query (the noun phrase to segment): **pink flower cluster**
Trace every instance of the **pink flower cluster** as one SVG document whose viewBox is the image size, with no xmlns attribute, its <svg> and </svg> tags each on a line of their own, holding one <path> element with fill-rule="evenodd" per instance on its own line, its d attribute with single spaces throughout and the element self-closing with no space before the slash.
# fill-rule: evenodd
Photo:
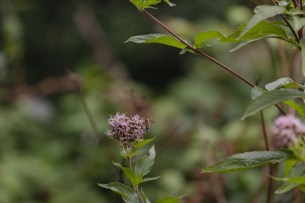
<svg viewBox="0 0 305 203">
<path fill-rule="evenodd" d="M 115 116 L 111 116 L 108 120 L 108 122 L 112 129 L 111 130 L 107 130 L 105 134 L 109 137 L 111 138 L 118 139 L 120 142 L 121 146 L 125 151 L 129 151 L 133 143 L 142 139 L 144 135 L 149 128 L 149 121 L 147 118 L 141 117 L 137 114 L 130 117 L 129 117 L 122 113 L 116 113 L 116 115 Z"/>
<path fill-rule="evenodd" d="M 285 148 L 297 142 L 298 136 L 304 135 L 305 133 L 305 125 L 297 118 L 291 115 L 286 115 L 288 116 L 281 116 L 277 118 L 276 119 L 274 123 L 273 132 L 274 136 L 273 143 L 275 147 L 280 148 Z"/>
</svg>

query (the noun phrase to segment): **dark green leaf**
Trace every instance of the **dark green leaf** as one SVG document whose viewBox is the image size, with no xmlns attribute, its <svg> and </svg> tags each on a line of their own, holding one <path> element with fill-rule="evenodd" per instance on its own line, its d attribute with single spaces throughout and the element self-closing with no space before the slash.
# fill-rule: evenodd
<svg viewBox="0 0 305 203">
<path fill-rule="evenodd" d="M 289 89 L 280 89 L 278 90 L 274 90 L 266 93 L 258 97 L 250 103 L 243 115 L 242 120 L 252 115 L 254 115 L 260 111 L 268 107 L 281 102 L 298 98 L 305 98 L 305 93 L 297 90 Z"/>
<path fill-rule="evenodd" d="M 142 177 L 136 177 L 133 172 L 134 171 L 132 171 L 128 168 L 127 167 L 123 167 L 120 163 L 113 162 L 113 164 L 121 169 L 128 178 L 129 180 L 132 184 L 133 185 L 135 186 L 139 184 L 138 183 L 142 181 Z"/>
<path fill-rule="evenodd" d="M 156 155 L 155 148 L 156 147 L 152 146 L 149 151 L 149 154 L 144 156 L 140 159 L 137 162 L 134 168 L 134 173 L 136 177 L 143 177 L 150 172 L 151 169 L 154 163 L 154 162 Z"/>
<path fill-rule="evenodd" d="M 266 84 L 265 87 L 268 91 L 271 91 L 276 89 L 284 85 L 290 84 L 295 82 L 290 78 L 279 78 L 281 79 L 277 79 L 276 81 Z"/>
<path fill-rule="evenodd" d="M 204 173 L 216 172 L 215 173 L 229 172 L 248 169 L 251 168 L 262 166 L 268 164 L 280 162 L 290 157 L 292 155 L 282 151 L 254 151 L 252 152 L 248 152 L 237 154 L 231 155 L 233 156 L 228 157 L 222 161 L 215 164 L 211 166 L 206 167 L 201 171 Z"/>
<path fill-rule="evenodd" d="M 150 34 L 148 35 L 144 35 L 134 36 L 128 39 L 126 42 L 143 43 L 153 43 L 162 44 L 182 49 L 186 48 L 187 46 L 172 36 L 167 34 Z"/>
<path fill-rule="evenodd" d="M 115 182 L 107 184 L 97 184 L 101 187 L 112 190 L 114 192 L 122 196 L 123 200 L 127 203 L 140 203 L 139 197 L 138 196 L 134 190 L 127 186 L 121 183 Z"/>
<path fill-rule="evenodd" d="M 285 12 L 285 8 L 281 7 L 282 6 L 264 5 L 259 5 L 261 6 L 257 6 L 254 10 L 255 14 L 250 20 L 247 24 L 245 28 L 242 32 L 240 36 L 240 38 L 244 35 L 252 28 L 260 22 L 269 18 L 273 17 L 277 15 L 282 14 Z"/>
<path fill-rule="evenodd" d="M 179 203 L 180 199 L 181 198 L 175 197 L 167 197 L 163 198 L 157 201 L 156 203 Z"/>
</svg>

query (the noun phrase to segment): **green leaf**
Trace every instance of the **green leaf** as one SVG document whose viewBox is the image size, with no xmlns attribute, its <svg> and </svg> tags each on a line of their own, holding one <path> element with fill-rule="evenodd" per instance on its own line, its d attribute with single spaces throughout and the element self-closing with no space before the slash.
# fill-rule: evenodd
<svg viewBox="0 0 305 203">
<path fill-rule="evenodd" d="M 285 8 L 281 7 L 282 6 L 264 5 L 259 5 L 261 6 L 257 6 L 254 10 L 255 15 L 253 16 L 247 24 L 245 28 L 242 32 L 240 36 L 240 38 L 244 35 L 252 28 L 260 22 L 269 18 L 273 17 L 277 15 L 282 14 L 285 12 Z"/>
<path fill-rule="evenodd" d="M 295 82 L 290 78 L 279 78 L 281 79 L 277 79 L 276 81 L 266 84 L 265 87 L 268 91 L 271 91 L 276 89 L 284 85 L 290 84 Z"/>
<path fill-rule="evenodd" d="M 175 6 L 175 4 L 170 2 L 169 0 L 162 0 L 171 7 Z"/>
<path fill-rule="evenodd" d="M 294 28 L 294 29 L 298 31 L 299 30 L 303 27 L 305 26 L 305 19 L 298 16 L 293 16 Z"/>
<path fill-rule="evenodd" d="M 305 38 L 303 37 L 300 41 L 299 46 L 300 44 L 301 50 L 302 64 L 303 75 L 305 75 Z"/>
<path fill-rule="evenodd" d="M 141 141 L 134 145 L 134 146 L 127 155 L 130 159 L 131 158 L 138 152 L 138 150 L 142 148 L 148 144 L 155 140 L 155 138 L 150 138 L 152 139 L 149 139 Z"/>
<path fill-rule="evenodd" d="M 126 42 L 143 43 L 153 43 L 162 44 L 182 49 L 186 48 L 187 46 L 178 40 L 174 37 L 170 35 L 166 34 L 147 34 L 149 35 L 144 35 L 134 36 L 128 39 Z"/>
<path fill-rule="evenodd" d="M 160 176 L 156 176 L 158 177 L 145 178 L 140 182 L 142 183 L 156 180 L 160 178 Z"/>
<path fill-rule="evenodd" d="M 139 197 L 138 196 L 134 190 L 127 186 L 121 183 L 117 182 L 112 182 L 114 183 L 104 184 L 97 184 L 101 187 L 112 190 L 114 192 L 122 196 L 123 200 L 127 203 L 140 203 Z"/>
<path fill-rule="evenodd" d="M 201 48 L 203 47 L 203 43 L 212 39 L 219 39 L 224 38 L 223 34 L 217 31 L 209 31 L 205 32 L 202 32 L 198 33 L 195 37 L 195 44 L 197 48 Z"/>
<path fill-rule="evenodd" d="M 144 156 L 140 159 L 137 162 L 134 168 L 134 173 L 136 177 L 143 177 L 150 172 L 151 169 L 154 163 L 154 162 L 156 155 L 155 148 L 156 147 L 152 146 L 149 151 L 149 154 Z"/>
<path fill-rule="evenodd" d="M 243 170 L 257 167 L 272 163 L 277 163 L 282 161 L 292 156 L 292 155 L 282 151 L 255 151 L 251 152 L 247 152 L 233 155 L 228 157 L 222 161 L 215 164 L 214 165 L 205 167 L 202 171 L 204 173 L 208 173 L 212 172 L 216 173 L 229 172 Z"/>
<path fill-rule="evenodd" d="M 180 199 L 181 198 L 175 197 L 167 197 L 163 198 L 157 201 L 156 203 L 179 203 Z"/>
<path fill-rule="evenodd" d="M 305 171 L 305 167 L 303 163 L 301 162 L 297 162 L 292 168 L 288 176 L 283 178 L 274 178 L 275 180 L 284 181 L 283 185 L 278 188 L 275 192 L 277 194 L 282 194 L 291 190 L 297 187 L 301 184 L 305 184 L 305 177 L 304 179 Z"/>
<path fill-rule="evenodd" d="M 143 9 L 142 0 L 128 0 L 140 11 L 144 10 Z"/>
<path fill-rule="evenodd" d="M 284 103 L 292 108 L 297 111 L 300 116 L 304 117 L 305 113 L 304 115 L 304 105 L 299 104 L 291 100 L 287 100 L 289 101 L 285 101 Z"/>
<path fill-rule="evenodd" d="M 136 177 L 134 173 L 129 168 L 125 167 L 124 167 L 119 163 L 113 162 L 113 164 L 121 169 L 128 178 L 129 180 L 132 184 L 132 185 L 136 186 L 142 181 L 142 177 Z"/>
<path fill-rule="evenodd" d="M 151 6 L 154 5 L 161 3 L 160 2 L 162 1 L 160 0 L 143 0 L 142 6 L 143 5 L 142 7 L 145 8 L 155 8 Z"/>
<path fill-rule="evenodd" d="M 244 119 L 252 115 L 254 115 L 260 111 L 268 107 L 281 102 L 298 98 L 305 98 L 305 93 L 297 90 L 291 89 L 281 89 L 277 90 L 274 90 L 266 93 L 258 97 L 249 104 L 241 119 L 243 120 Z"/>
<path fill-rule="evenodd" d="M 263 90 L 261 88 L 257 87 L 253 87 L 251 90 L 251 92 L 250 96 L 252 100 L 256 99 L 257 97 L 262 95 L 263 94 Z"/>
</svg>

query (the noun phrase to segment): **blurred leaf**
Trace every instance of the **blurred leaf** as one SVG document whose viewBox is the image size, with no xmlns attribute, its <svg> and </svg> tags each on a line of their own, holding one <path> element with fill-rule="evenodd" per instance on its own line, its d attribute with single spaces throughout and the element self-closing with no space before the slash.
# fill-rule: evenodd
<svg viewBox="0 0 305 203">
<path fill-rule="evenodd" d="M 305 75 L 305 41 L 304 36 L 300 41 L 299 46 L 300 44 L 301 49 L 302 63 L 302 67 L 303 75 Z"/>
<path fill-rule="evenodd" d="M 141 182 L 141 183 L 148 182 L 148 181 L 152 181 L 156 180 L 160 178 L 160 176 L 156 176 L 158 177 L 144 178 Z"/>
<path fill-rule="evenodd" d="M 163 0 L 164 2 L 168 4 L 168 5 L 172 7 L 176 5 L 177 4 L 172 3 L 168 0 Z"/>
<path fill-rule="evenodd" d="M 304 178 L 305 172 L 305 167 L 303 163 L 298 161 L 296 164 L 294 164 L 288 176 L 283 178 L 274 178 L 275 180 L 284 181 L 284 183 L 274 192 L 277 194 L 282 194 L 291 190 L 295 188 L 301 184 L 305 184 L 305 176 Z"/>
<path fill-rule="evenodd" d="M 282 14 L 285 12 L 285 8 L 281 7 L 282 6 L 264 5 L 259 5 L 261 6 L 257 6 L 254 10 L 255 14 L 250 20 L 247 24 L 245 28 L 241 33 L 242 34 L 238 37 L 240 38 L 244 36 L 248 31 L 260 22 L 271 17 L 273 17 L 277 15 Z"/>
<path fill-rule="evenodd" d="M 142 157 L 142 158 L 138 160 L 134 168 L 134 173 L 136 177 L 143 177 L 150 172 L 151 169 L 154 163 L 154 162 L 156 155 L 155 148 L 156 147 L 152 146 L 149 151 L 148 157 L 147 155 L 146 155 Z"/>
<path fill-rule="evenodd" d="M 128 178 L 129 180 L 132 184 L 133 185 L 135 186 L 139 184 L 139 182 L 143 181 L 142 180 L 142 177 L 136 177 L 133 172 L 134 171 L 132 171 L 128 168 L 127 167 L 123 167 L 120 163 L 113 162 L 113 164 L 121 169 Z"/>
<path fill-rule="evenodd" d="M 156 203 L 179 203 L 180 202 L 180 198 L 176 197 L 167 197 L 163 198 L 157 201 Z"/>
<path fill-rule="evenodd" d="M 228 157 L 222 161 L 215 164 L 214 165 L 205 167 L 202 171 L 204 173 L 208 173 L 212 172 L 216 173 L 229 172 L 243 170 L 257 167 L 262 166 L 267 164 L 276 163 L 280 162 L 292 156 L 292 155 L 282 151 L 254 151 L 252 152 L 247 152 L 233 155 Z"/>
<path fill-rule="evenodd" d="M 299 104 L 291 100 L 287 100 L 289 101 L 285 101 L 284 103 L 292 108 L 298 112 L 298 114 L 302 116 L 303 118 L 305 114 L 304 113 L 304 105 Z"/>
<path fill-rule="evenodd" d="M 276 89 L 284 85 L 290 84 L 295 82 L 290 78 L 279 78 L 281 79 L 277 79 L 276 81 L 266 84 L 265 87 L 268 91 L 271 91 Z"/>
<path fill-rule="evenodd" d="M 208 31 L 206 32 L 202 32 L 198 33 L 195 37 L 195 44 L 197 48 L 199 48 L 203 47 L 203 43 L 209 40 L 217 38 L 218 39 L 224 38 L 223 34 L 217 31 Z"/>
<path fill-rule="evenodd" d="M 154 5 L 155 5 L 160 3 L 162 1 L 160 0 L 144 0 L 142 4 L 144 5 L 141 7 L 146 8 L 155 8 L 151 6 Z"/>
<path fill-rule="evenodd" d="M 141 11 L 142 9 L 143 11 L 143 8 L 142 3 L 143 5 L 142 0 L 129 0 L 137 9 Z"/>
<path fill-rule="evenodd" d="M 112 182 L 114 183 L 104 184 L 97 184 L 101 187 L 112 190 L 114 192 L 122 196 L 123 200 L 127 203 L 138 203 L 142 202 L 140 201 L 138 196 L 134 190 L 127 186 L 121 183 L 117 182 Z"/>
<path fill-rule="evenodd" d="M 263 90 L 262 89 L 258 87 L 255 87 L 251 89 L 251 93 L 250 96 L 252 100 L 256 99 L 257 97 L 262 95 L 263 94 Z"/>
<path fill-rule="evenodd" d="M 297 90 L 289 89 L 281 89 L 279 90 L 274 90 L 266 93 L 258 97 L 249 104 L 241 119 L 243 120 L 244 119 L 252 115 L 254 115 L 260 111 L 268 107 L 281 102 L 293 99 L 300 98 L 305 98 L 305 93 Z"/>
<path fill-rule="evenodd" d="M 148 35 L 144 35 L 134 36 L 128 39 L 126 42 L 143 43 L 153 43 L 162 44 L 182 49 L 186 48 L 187 46 L 172 36 L 167 34 L 150 34 Z"/>
<path fill-rule="evenodd" d="M 299 30 L 303 27 L 305 26 L 305 19 L 298 16 L 293 16 L 294 29 L 298 31 Z"/>
<path fill-rule="evenodd" d="M 138 150 L 142 148 L 156 139 L 155 137 L 153 138 L 141 141 L 134 145 L 134 146 L 127 155 L 130 159 L 131 158 L 136 154 Z"/>
</svg>

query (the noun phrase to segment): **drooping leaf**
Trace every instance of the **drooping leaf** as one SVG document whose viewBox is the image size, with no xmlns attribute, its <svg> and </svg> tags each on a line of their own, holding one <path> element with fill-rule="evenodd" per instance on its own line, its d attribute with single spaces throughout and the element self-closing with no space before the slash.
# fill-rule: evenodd
<svg viewBox="0 0 305 203">
<path fill-rule="evenodd" d="M 268 107 L 281 102 L 298 98 L 305 98 L 305 93 L 297 90 L 291 89 L 278 89 L 268 92 L 267 92 L 258 97 L 249 104 L 241 119 L 243 120 L 244 119 L 252 115 L 254 115 L 260 111 Z"/>
<path fill-rule="evenodd" d="M 271 91 L 276 89 L 284 85 L 290 84 L 295 82 L 290 78 L 279 78 L 281 79 L 277 79 L 276 81 L 266 84 L 265 87 L 268 91 Z"/>
<path fill-rule="evenodd" d="M 153 145 L 149 150 L 149 151 L 148 155 L 143 156 L 141 159 L 139 159 L 135 165 L 134 169 L 134 173 L 136 177 L 143 177 L 150 172 L 151 169 L 154 163 L 154 162 L 156 155 L 155 148 Z"/>
<path fill-rule="evenodd" d="M 284 181 L 284 183 L 274 192 L 277 194 L 282 194 L 291 190 L 297 187 L 301 184 L 305 184 L 305 177 L 304 179 L 305 171 L 305 167 L 303 163 L 301 162 L 296 162 L 298 163 L 294 164 L 288 176 L 283 178 L 275 178 L 275 179 L 280 181 Z"/>
<path fill-rule="evenodd" d="M 112 182 L 114 183 L 104 184 L 97 184 L 101 187 L 112 190 L 114 192 L 122 196 L 123 200 L 127 203 L 141 203 L 141 202 L 138 196 L 135 191 L 131 188 L 121 183 L 117 182 Z"/>
<path fill-rule="evenodd" d="M 153 43 L 162 44 L 182 49 L 186 48 L 187 46 L 172 36 L 167 34 L 147 34 L 149 35 L 144 35 L 134 36 L 128 39 L 126 42 L 143 43 Z"/>
<path fill-rule="evenodd" d="M 113 162 L 113 164 L 121 169 L 127 177 L 132 184 L 133 185 L 135 186 L 139 184 L 138 183 L 142 181 L 142 177 L 136 177 L 134 173 L 129 168 L 125 167 L 124 167 L 119 163 Z"/>
<path fill-rule="evenodd" d="M 205 173 L 212 173 L 210 172 L 219 173 L 237 171 L 262 166 L 267 164 L 276 163 L 280 162 L 292 156 L 291 154 L 281 151 L 254 151 L 252 152 L 247 152 L 233 155 L 228 157 L 222 161 L 215 164 L 214 165 L 203 168 L 202 172 Z"/>
<path fill-rule="evenodd" d="M 179 203 L 180 199 L 181 198 L 175 197 L 167 197 L 163 198 L 157 201 L 156 203 Z"/>
<path fill-rule="evenodd" d="M 249 31 L 249 30 L 260 22 L 269 18 L 273 17 L 277 15 L 282 14 L 285 12 L 285 8 L 280 6 L 268 5 L 259 5 L 261 6 L 257 6 L 254 10 L 254 15 L 247 24 L 245 28 L 242 32 L 240 36 L 239 36 L 240 38 Z"/>
</svg>

